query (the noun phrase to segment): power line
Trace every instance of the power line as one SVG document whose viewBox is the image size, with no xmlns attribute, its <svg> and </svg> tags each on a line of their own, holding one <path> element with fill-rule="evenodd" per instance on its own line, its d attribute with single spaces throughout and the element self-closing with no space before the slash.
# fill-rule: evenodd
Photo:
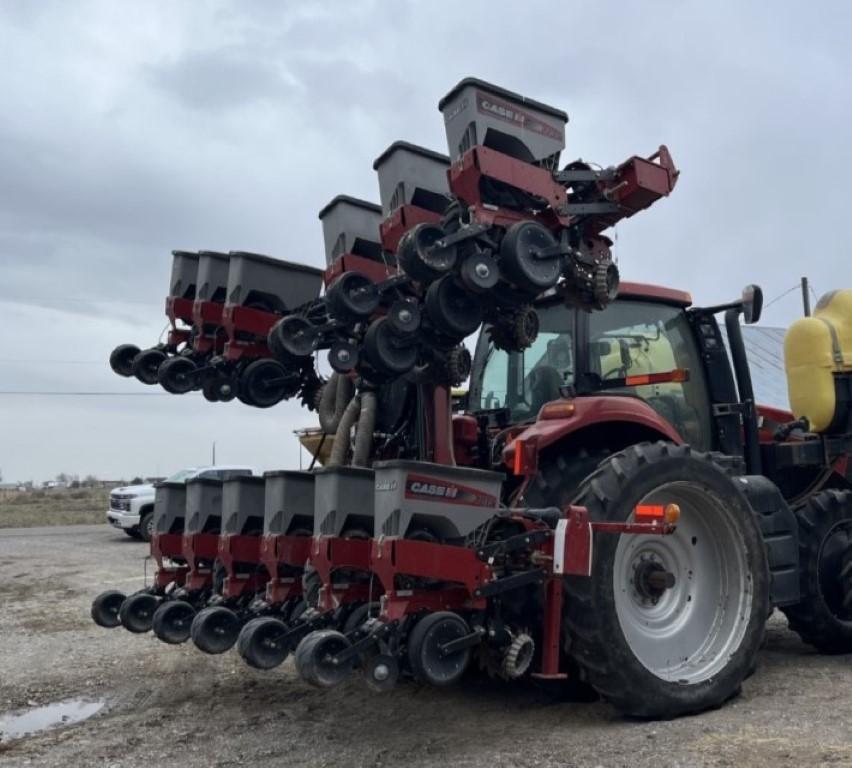
<svg viewBox="0 0 852 768">
<path fill-rule="evenodd" d="M 52 396 L 67 396 L 71 397 L 84 396 L 113 396 L 126 397 L 169 396 L 168 392 L 108 392 L 104 391 L 100 392 L 96 391 L 39 391 L 12 390 L 0 391 L 0 396 L 35 396 L 39 397 Z"/>
<path fill-rule="evenodd" d="M 797 282 L 797 284 L 782 293 L 764 305 L 764 310 L 770 306 L 794 291 L 801 289 L 801 284 Z"/>
<path fill-rule="evenodd" d="M 106 360 L 67 360 L 45 359 L 28 359 L 6 358 L 0 358 L 0 363 L 19 364 L 68 364 L 91 365 L 107 365 Z"/>
<path fill-rule="evenodd" d="M 164 306 L 164 301 L 122 299 L 115 299 L 92 297 L 87 298 L 73 297 L 28 297 L 10 296 L 0 296 L 0 302 L 29 304 L 38 303 L 74 303 L 97 304 L 128 304 L 154 306 Z"/>
</svg>

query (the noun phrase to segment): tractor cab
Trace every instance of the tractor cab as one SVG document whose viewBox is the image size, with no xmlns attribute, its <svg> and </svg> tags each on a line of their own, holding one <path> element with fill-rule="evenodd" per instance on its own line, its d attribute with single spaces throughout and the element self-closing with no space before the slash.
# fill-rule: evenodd
<svg viewBox="0 0 852 768">
<path fill-rule="evenodd" d="M 556 409 L 546 406 L 565 397 L 575 404 L 570 429 L 588 428 L 601 417 L 600 404 L 603 398 L 620 400 L 604 409 L 616 421 L 643 412 L 642 424 L 661 421 L 683 442 L 705 450 L 717 445 L 703 351 L 686 308 L 692 303 L 689 294 L 632 283 L 623 283 L 618 298 L 603 312 L 588 313 L 564 304 L 556 294 L 536 306 L 540 321 L 539 335 L 526 350 L 508 352 L 497 348 L 486 329 L 478 342 L 468 404 L 471 411 L 492 412 L 502 411 L 510 424 L 551 421 Z"/>
</svg>

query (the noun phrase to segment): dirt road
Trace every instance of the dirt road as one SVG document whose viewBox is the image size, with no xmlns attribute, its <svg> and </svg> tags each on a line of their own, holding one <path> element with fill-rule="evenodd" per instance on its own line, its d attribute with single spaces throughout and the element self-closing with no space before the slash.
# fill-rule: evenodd
<svg viewBox="0 0 852 768">
<path fill-rule="evenodd" d="M 296 678 L 290 662 L 270 674 L 252 671 L 232 652 L 220 657 L 206 657 L 191 646 L 167 647 L 152 637 L 98 629 L 87 616 L 91 596 L 108 586 L 131 590 L 141 585 L 146 546 L 101 526 L 0 531 L 0 715 L 72 698 L 105 702 L 98 714 L 83 722 L 0 744 L 0 766 L 221 766 L 469 766 L 479 768 L 499 766 L 815 766 L 852 766 L 852 657 L 819 657 L 798 641 L 779 618 L 772 619 L 758 672 L 746 683 L 743 695 L 718 711 L 670 722 L 647 723 L 625 720 L 605 703 L 570 703 L 531 688 L 476 681 L 464 689 L 436 690 L 405 683 L 386 695 L 370 693 L 357 679 L 331 692 L 315 691 Z"/>
</svg>

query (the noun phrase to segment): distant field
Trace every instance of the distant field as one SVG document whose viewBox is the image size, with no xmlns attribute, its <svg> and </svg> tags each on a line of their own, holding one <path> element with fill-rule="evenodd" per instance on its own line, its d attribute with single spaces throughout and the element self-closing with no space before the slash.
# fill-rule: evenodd
<svg viewBox="0 0 852 768">
<path fill-rule="evenodd" d="M 105 489 L 34 491 L 16 494 L 7 498 L 0 499 L 0 528 L 30 527 L 56 525 L 88 524 L 105 522 L 105 514 L 108 504 L 109 491 Z"/>
</svg>

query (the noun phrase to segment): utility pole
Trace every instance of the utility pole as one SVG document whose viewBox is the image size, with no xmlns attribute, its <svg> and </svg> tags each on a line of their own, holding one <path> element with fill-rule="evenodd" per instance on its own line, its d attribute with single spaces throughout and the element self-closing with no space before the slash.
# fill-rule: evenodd
<svg viewBox="0 0 852 768">
<path fill-rule="evenodd" d="M 810 302 L 808 278 L 803 276 L 801 279 L 801 286 L 804 312 L 804 316 L 807 317 L 811 316 L 811 309 Z"/>
<path fill-rule="evenodd" d="M 216 443 L 217 442 L 213 441 L 212 446 L 212 466 L 216 466 Z"/>
</svg>

